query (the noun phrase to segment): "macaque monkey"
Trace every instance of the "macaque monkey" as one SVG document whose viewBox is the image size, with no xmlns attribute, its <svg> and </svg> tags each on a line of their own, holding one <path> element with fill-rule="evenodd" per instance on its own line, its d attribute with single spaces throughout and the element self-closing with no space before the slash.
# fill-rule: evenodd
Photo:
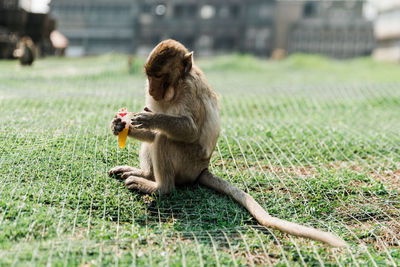
<svg viewBox="0 0 400 267">
<path fill-rule="evenodd" d="M 28 65 L 28 66 L 32 65 L 33 62 L 35 58 L 36 49 L 34 44 L 31 38 L 27 36 L 25 36 L 21 38 L 22 39 L 18 42 L 17 49 L 13 52 L 14 57 L 19 58 L 20 64 L 24 66 Z"/>
<path fill-rule="evenodd" d="M 174 189 L 175 185 L 190 184 L 197 181 L 201 184 L 231 197 L 248 210 L 261 225 L 277 229 L 292 235 L 309 238 L 327 243 L 333 246 L 347 246 L 346 242 L 330 233 L 303 226 L 271 216 L 248 194 L 223 179 L 216 176 L 209 171 L 208 166 L 220 132 L 220 122 L 218 100 L 216 95 L 209 85 L 203 73 L 193 62 L 193 52 L 189 52 L 181 43 L 173 40 L 166 40 L 157 45 L 150 54 L 144 68 L 147 77 L 146 102 L 145 111 L 134 115 L 129 126 L 129 136 L 143 142 L 139 155 L 140 163 L 140 169 L 127 166 L 118 166 L 109 170 L 109 175 L 120 177 L 128 188 L 147 193 L 154 193 L 167 194 Z M 125 127 L 125 122 L 116 116 L 111 123 L 111 130 L 115 136 Z"/>
</svg>

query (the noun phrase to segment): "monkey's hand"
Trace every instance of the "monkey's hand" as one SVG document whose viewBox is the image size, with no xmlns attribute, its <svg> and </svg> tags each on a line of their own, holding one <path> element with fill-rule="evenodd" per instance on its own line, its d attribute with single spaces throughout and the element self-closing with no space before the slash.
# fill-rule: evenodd
<svg viewBox="0 0 400 267">
<path fill-rule="evenodd" d="M 125 121 L 122 121 L 121 117 L 120 117 L 116 115 L 112 121 L 111 124 L 111 131 L 112 131 L 114 135 L 118 135 L 125 127 L 126 123 Z"/>
<path fill-rule="evenodd" d="M 138 113 L 134 115 L 135 116 L 131 119 L 131 123 L 135 129 L 153 129 L 154 127 L 157 123 L 157 115 L 151 112 L 141 112 L 143 113 Z"/>
</svg>

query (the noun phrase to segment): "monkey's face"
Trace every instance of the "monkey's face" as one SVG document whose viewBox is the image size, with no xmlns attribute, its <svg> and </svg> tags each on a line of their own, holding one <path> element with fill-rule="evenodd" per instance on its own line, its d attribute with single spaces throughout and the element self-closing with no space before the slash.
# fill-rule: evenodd
<svg viewBox="0 0 400 267">
<path fill-rule="evenodd" d="M 169 76 L 168 74 L 156 74 L 152 75 L 146 75 L 148 76 L 149 86 L 149 94 L 157 101 L 158 101 L 164 98 L 167 90 L 170 85 Z"/>
<path fill-rule="evenodd" d="M 166 40 L 157 45 L 150 54 L 149 58 L 148 58 L 144 68 L 149 82 L 149 94 L 157 101 L 164 99 L 165 100 L 171 100 L 175 94 L 177 82 L 185 76 L 185 74 L 189 72 L 192 66 L 192 53 L 188 53 L 188 50 L 183 45 L 176 41 L 172 40 Z"/>
</svg>

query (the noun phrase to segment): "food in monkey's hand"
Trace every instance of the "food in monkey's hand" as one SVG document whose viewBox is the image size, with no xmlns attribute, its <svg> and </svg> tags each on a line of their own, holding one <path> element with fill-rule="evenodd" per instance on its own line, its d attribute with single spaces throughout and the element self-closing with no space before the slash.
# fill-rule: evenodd
<svg viewBox="0 0 400 267">
<path fill-rule="evenodd" d="M 135 113 L 131 112 L 128 112 L 126 107 L 122 108 L 117 114 L 121 119 L 121 120 L 125 122 L 125 127 L 118 135 L 119 142 L 119 146 L 122 150 L 125 146 L 127 137 L 128 136 L 130 120 L 131 116 Z"/>
</svg>

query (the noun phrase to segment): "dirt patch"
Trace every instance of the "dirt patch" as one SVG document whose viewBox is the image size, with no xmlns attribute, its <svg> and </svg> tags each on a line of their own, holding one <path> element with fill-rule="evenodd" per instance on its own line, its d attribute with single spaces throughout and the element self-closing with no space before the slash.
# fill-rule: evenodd
<svg viewBox="0 0 400 267">
<path fill-rule="evenodd" d="M 242 251 L 238 251 L 234 254 L 236 258 L 240 258 L 245 260 L 247 264 L 251 266 L 255 265 L 264 266 L 273 266 L 277 264 L 281 258 L 277 255 L 273 255 L 271 254 L 269 255 L 265 253 L 261 250 L 252 250 L 250 253 L 245 250 L 240 250 Z"/>
<path fill-rule="evenodd" d="M 387 248 L 400 248 L 400 223 L 394 220 L 389 221 L 372 221 L 364 222 L 361 224 L 357 224 L 349 225 L 349 229 L 355 233 L 359 239 L 367 244 L 373 245 L 375 249 L 383 251 Z"/>
<path fill-rule="evenodd" d="M 278 175 L 279 176 L 285 176 L 289 175 L 303 178 L 318 175 L 318 171 L 313 167 L 307 166 L 289 167 L 269 166 L 262 166 L 263 171 L 268 171 Z"/>
<path fill-rule="evenodd" d="M 400 169 L 395 170 L 391 170 L 380 167 L 378 170 L 372 169 L 369 165 L 359 164 L 352 162 L 345 162 L 335 161 L 326 166 L 329 168 L 333 168 L 336 170 L 345 169 L 353 171 L 360 174 L 364 174 L 368 176 L 377 181 L 381 181 L 385 184 L 392 186 L 390 189 L 395 189 L 400 190 Z"/>
<path fill-rule="evenodd" d="M 389 171 L 383 171 L 382 173 L 374 172 L 369 172 L 369 174 L 373 179 L 381 181 L 385 183 L 389 183 L 394 188 L 400 190 L 400 169 L 393 171 L 387 170 Z"/>
<path fill-rule="evenodd" d="M 358 174 L 362 174 L 366 175 L 376 181 L 380 181 L 389 187 L 389 189 L 393 189 L 400 190 L 400 169 L 396 170 L 383 169 L 375 170 L 367 165 L 358 164 L 351 162 L 333 162 L 323 166 L 316 166 L 318 167 L 308 166 L 285 167 L 275 166 L 261 166 L 262 170 L 273 174 L 278 176 L 282 178 L 293 177 L 302 178 L 317 177 L 321 175 L 317 168 L 322 167 L 328 170 L 332 170 L 338 171 L 345 170 L 349 170 Z M 351 182 L 350 186 L 364 186 L 371 184 L 367 181 L 355 180 Z M 252 167 L 251 170 L 255 172 L 260 171 L 260 167 Z"/>
</svg>

